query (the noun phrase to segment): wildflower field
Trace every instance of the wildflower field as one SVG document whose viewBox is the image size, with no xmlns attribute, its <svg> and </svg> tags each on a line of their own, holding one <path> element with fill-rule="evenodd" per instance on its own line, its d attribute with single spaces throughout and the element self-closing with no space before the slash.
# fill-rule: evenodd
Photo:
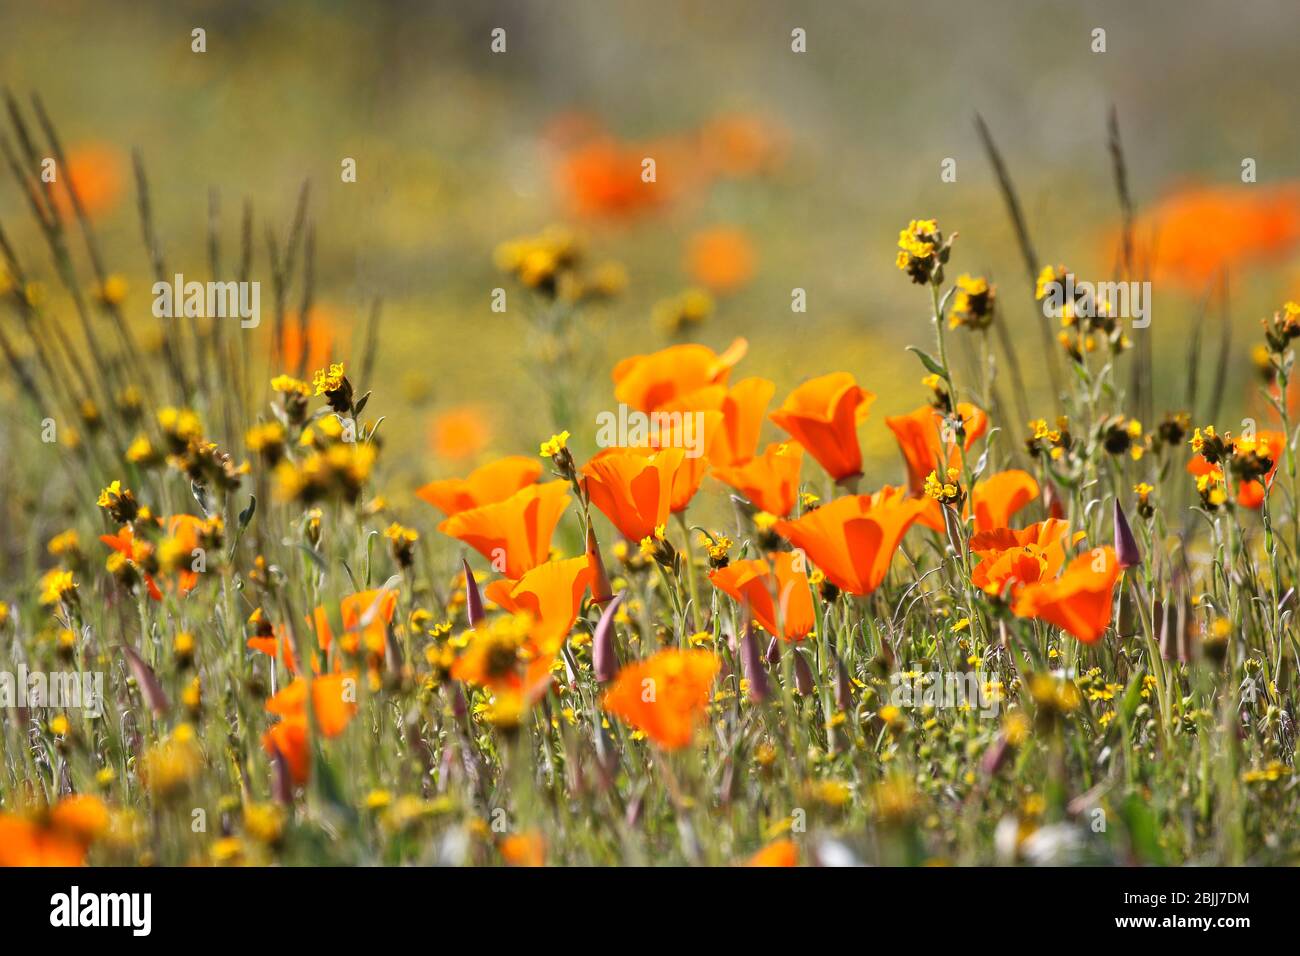
<svg viewBox="0 0 1300 956">
<path fill-rule="evenodd" d="M 375 175 L 364 146 L 343 145 L 310 175 L 283 175 L 262 204 L 191 178 L 159 145 L 123 139 L 24 77 L 5 97 L 0 222 L 0 866 L 149 865 L 1285 865 L 1300 862 L 1300 786 L 1294 767 L 1300 652 L 1300 490 L 1295 343 L 1300 337 L 1300 169 L 1236 155 L 1200 177 L 1150 172 L 1119 105 L 1088 118 L 1101 184 L 1078 202 L 1107 210 L 1096 235 L 1043 234 L 990 118 L 962 106 L 964 152 L 915 158 L 933 184 L 904 216 L 859 222 L 825 267 L 838 277 L 869 270 L 872 321 L 816 322 L 821 287 L 782 263 L 780 240 L 741 220 L 765 221 L 809 146 L 777 112 L 711 110 L 640 137 L 579 111 L 551 111 L 529 136 L 546 194 L 523 188 L 525 213 L 475 222 L 439 274 L 457 294 L 430 305 L 402 290 L 423 259 L 393 255 L 394 305 L 379 282 L 339 282 L 353 249 L 343 192 Z M 506 5 L 466 27 L 481 71 L 529 44 Z M 178 55 L 220 71 L 220 46 L 248 39 L 179 22 Z M 815 56 L 821 36 L 791 14 L 770 29 L 771 57 Z M 1107 55 L 1083 20 L 1079 57 Z"/>
</svg>

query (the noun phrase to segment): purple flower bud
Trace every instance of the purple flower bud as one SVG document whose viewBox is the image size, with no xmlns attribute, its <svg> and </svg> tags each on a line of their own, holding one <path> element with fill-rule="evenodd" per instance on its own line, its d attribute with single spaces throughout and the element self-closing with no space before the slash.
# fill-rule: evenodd
<svg viewBox="0 0 1300 956">
<path fill-rule="evenodd" d="M 476 627 L 485 617 L 482 600 L 476 581 L 466 559 L 462 559 L 465 580 L 466 594 L 466 607 L 468 620 L 470 627 Z"/>
<path fill-rule="evenodd" d="M 773 666 L 777 665 L 780 661 L 781 651 L 779 642 L 777 638 L 773 637 L 769 644 L 764 658 L 767 663 Z"/>
<path fill-rule="evenodd" d="M 134 649 L 126 645 L 121 646 L 127 661 L 129 669 L 135 680 L 145 702 L 156 717 L 165 713 L 171 708 L 168 699 L 153 670 Z"/>
<path fill-rule="evenodd" d="M 604 609 L 596 627 L 593 639 L 592 652 L 593 668 L 597 682 L 604 683 L 610 681 L 616 676 L 620 667 L 614 645 L 614 619 L 625 592 L 619 592 Z"/>
<path fill-rule="evenodd" d="M 1141 564 L 1141 554 L 1137 543 L 1117 496 L 1114 502 L 1114 512 L 1115 550 L 1120 568 L 1128 568 Z"/>
<path fill-rule="evenodd" d="M 796 691 L 801 695 L 806 696 L 812 694 L 815 688 L 815 683 L 811 669 L 804 654 L 795 649 L 794 654 L 794 670 Z"/>
<path fill-rule="evenodd" d="M 586 538 L 586 552 L 589 564 L 592 570 L 592 578 L 591 589 L 593 602 L 601 606 L 612 599 L 613 594 L 598 544 L 593 529 L 588 526 Z"/>
<path fill-rule="evenodd" d="M 851 681 L 847 670 L 837 655 L 835 657 L 836 674 L 834 682 L 834 690 L 837 706 L 846 713 L 852 710 L 853 705 Z"/>
<path fill-rule="evenodd" d="M 752 622 L 747 621 L 743 633 L 740 654 L 743 674 L 748 682 L 748 696 L 754 703 L 761 703 L 768 698 L 770 690 L 767 673 L 759 651 L 757 640 L 753 628 Z"/>
</svg>

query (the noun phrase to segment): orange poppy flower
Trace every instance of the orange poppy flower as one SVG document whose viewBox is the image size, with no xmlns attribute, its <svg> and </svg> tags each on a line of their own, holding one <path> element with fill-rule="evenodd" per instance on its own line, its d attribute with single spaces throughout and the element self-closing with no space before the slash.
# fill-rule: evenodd
<svg viewBox="0 0 1300 956">
<path fill-rule="evenodd" d="M 807 381 L 792 391 L 781 407 L 770 415 L 771 420 L 790 434 L 816 459 L 835 481 L 859 475 L 862 469 L 862 458 L 856 427 L 866 417 L 875 394 L 858 386 L 850 373 L 839 372 L 825 375 Z"/>
<path fill-rule="evenodd" d="M 791 839 L 782 839 L 774 842 L 763 848 L 756 853 L 744 864 L 748 867 L 794 867 L 798 865 L 798 847 Z"/>
<path fill-rule="evenodd" d="M 522 488 L 537 481 L 541 474 L 542 466 L 536 459 L 522 456 L 508 456 L 477 468 L 464 479 L 455 478 L 431 481 L 416 490 L 416 495 L 449 516 L 478 507 L 503 501 Z"/>
<path fill-rule="evenodd" d="M 712 651 L 666 649 L 645 660 L 623 667 L 601 701 L 605 710 L 644 733 L 659 746 L 668 750 L 680 749 L 690 743 L 708 708 L 711 687 L 721 667 L 721 660 Z"/>
<path fill-rule="evenodd" d="M 683 449 L 666 449 L 649 454 L 636 450 L 614 448 L 600 453 L 582 467 L 583 483 L 592 503 L 631 541 L 638 541 L 654 535 L 656 528 L 665 525 L 671 512 L 675 477 L 684 457 Z"/>
<path fill-rule="evenodd" d="M 1178 283 L 1198 292 L 1226 269 L 1275 260 L 1294 251 L 1300 243 L 1300 184 L 1293 182 L 1270 186 L 1257 183 L 1246 188 L 1238 186 L 1196 185 L 1185 187 L 1156 203 L 1139 217 L 1134 226 L 1136 262 L 1152 280 Z M 1109 238 L 1108 258 L 1118 255 L 1120 236 Z"/>
<path fill-rule="evenodd" d="M 494 568 L 509 578 L 519 579 L 525 572 L 547 560 L 552 535 L 569 501 L 568 482 L 558 480 L 524 487 L 503 500 L 456 513 L 439 524 L 438 530 L 467 544 L 492 562 Z"/>
<path fill-rule="evenodd" d="M 777 532 L 803 551 L 837 588 L 853 594 L 864 595 L 873 592 L 883 581 L 903 535 L 926 508 L 924 500 L 908 499 L 873 503 L 871 495 L 849 495 L 837 499 L 804 515 L 795 521 L 780 521 L 774 526 Z"/>
<path fill-rule="evenodd" d="M 885 504 L 892 504 L 909 500 L 921 502 L 925 506 L 916 520 L 918 524 L 941 534 L 947 534 L 947 529 L 943 509 L 937 500 L 928 497 L 918 498 L 911 498 L 908 487 L 900 486 L 884 485 L 878 491 L 870 493 L 868 507 L 873 508 Z"/>
<path fill-rule="evenodd" d="M 285 649 L 285 666 L 291 674 L 298 674 L 298 667 L 291 635 L 283 625 L 277 625 L 270 636 L 254 636 L 247 639 L 246 646 L 251 649 L 267 655 L 273 659 L 278 658 L 282 642 Z"/>
<path fill-rule="evenodd" d="M 797 501 L 803 450 L 800 445 L 790 442 L 769 444 L 762 455 L 744 464 L 713 469 L 712 474 L 721 481 L 737 490 L 759 510 L 781 517 L 789 516 Z"/>
<path fill-rule="evenodd" d="M 1068 530 L 1067 522 L 1057 519 L 1048 519 L 1019 530 L 1002 528 L 976 533 L 970 541 L 970 551 L 982 560 L 972 571 L 971 582 L 991 595 L 1002 595 L 1010 585 L 1014 594 L 1024 585 L 1052 579 L 1057 575 L 1065 560 L 1065 541 Z M 1070 543 L 1075 543 L 1083 537 L 1083 532 L 1078 532 Z"/>
<path fill-rule="evenodd" d="M 776 552 L 769 555 L 768 560 L 756 559 L 735 561 L 722 568 L 711 571 L 709 577 L 714 585 L 740 604 L 748 603 L 754 618 L 769 633 L 791 642 L 802 640 L 814 627 L 814 612 L 806 570 L 802 557 L 790 552 Z"/>
<path fill-rule="evenodd" d="M 492 582 L 485 590 L 485 597 L 510 613 L 528 613 L 532 619 L 531 637 L 543 653 L 555 654 L 571 630 L 581 608 L 583 597 L 592 580 L 592 566 L 586 555 L 577 558 L 548 561 L 528 571 L 517 581 L 501 579 Z"/>
<path fill-rule="evenodd" d="M 263 749 L 270 755 L 278 754 L 285 762 L 295 784 L 304 784 L 309 776 L 311 756 L 307 736 L 307 724 L 305 716 L 286 717 L 268 728 L 261 738 Z"/>
<path fill-rule="evenodd" d="M 926 477 L 933 471 L 960 466 L 961 456 L 954 441 L 947 442 L 946 454 L 941 442 L 943 415 L 927 404 L 905 415 L 886 417 L 886 424 L 894 433 L 906 463 L 909 489 L 914 496 L 923 496 Z M 987 415 L 973 404 L 957 403 L 956 409 L 964 425 L 964 450 L 969 451 L 987 429 Z"/>
<path fill-rule="evenodd" d="M 1020 590 L 1013 605 L 1013 611 L 1017 616 L 1039 619 L 1068 631 L 1083 643 L 1091 644 L 1101 637 L 1111 622 L 1113 611 L 1113 592 L 1120 570 L 1115 552 L 1110 546 L 1083 553 L 1073 559 L 1059 578 L 1027 585 Z"/>
<path fill-rule="evenodd" d="M 748 463 L 756 454 L 767 407 L 776 389 L 772 381 L 757 377 L 750 377 L 736 383 L 728 389 L 725 385 L 709 385 L 665 404 L 660 409 L 667 411 L 721 411 L 722 425 L 714 431 L 706 453 L 711 465 L 719 467 L 729 467 Z"/>
<path fill-rule="evenodd" d="M 971 499 L 975 517 L 976 532 L 1008 527 L 1014 514 L 1039 495 L 1039 485 L 1032 475 L 1022 470 L 1013 469 L 993 474 L 986 479 L 976 482 L 972 490 Z"/>
<path fill-rule="evenodd" d="M 1266 495 L 1266 487 L 1271 487 L 1271 482 L 1286 451 L 1286 438 L 1283 432 L 1271 430 L 1259 430 L 1256 434 L 1255 449 L 1259 455 L 1272 459 L 1272 466 L 1262 481 L 1238 481 L 1236 501 L 1243 506 L 1255 510 L 1261 509 Z M 1189 473 L 1198 477 L 1207 474 L 1212 474 L 1221 481 L 1223 477 L 1222 465 L 1211 465 L 1199 454 L 1192 457 L 1186 466 Z M 1242 448 L 1243 439 L 1237 438 L 1233 444 Z"/>
<path fill-rule="evenodd" d="M 116 147 L 105 143 L 89 142 L 69 148 L 65 154 L 66 168 L 60 172 L 64 183 L 71 183 L 87 215 L 92 218 L 115 207 L 122 195 L 126 174 L 126 163 L 124 153 Z M 63 219 L 70 219 L 74 214 L 67 186 L 55 187 L 53 193 L 56 205 Z"/>
<path fill-rule="evenodd" d="M 355 692 L 357 679 L 356 672 L 350 671 L 312 677 L 311 686 L 313 712 L 317 727 L 323 736 L 330 738 L 338 737 L 358 711 Z M 266 711 L 284 718 L 306 718 L 307 681 L 299 677 L 268 700 L 265 705 Z"/>
<path fill-rule="evenodd" d="M 616 400 L 640 411 L 651 412 L 674 400 L 710 385 L 725 384 L 731 370 L 745 355 L 749 346 L 745 339 L 737 338 L 721 355 L 706 346 L 695 344 L 676 345 L 651 354 L 630 357 L 617 363 L 612 373 Z"/>
<path fill-rule="evenodd" d="M 673 472 L 670 511 L 675 514 L 685 510 L 696 493 L 709 469 L 709 461 L 705 454 L 722 423 L 723 416 L 721 411 L 698 411 L 694 412 L 681 412 L 681 416 L 696 415 L 700 418 L 683 419 L 675 425 L 670 418 L 660 427 L 657 435 L 647 436 L 647 444 L 626 449 L 649 457 L 667 448 L 680 448 L 684 451 L 682 459 Z M 673 416 L 677 413 L 661 409 L 651 414 Z"/>
<path fill-rule="evenodd" d="M 752 242 L 745 231 L 732 227 L 716 227 L 697 232 L 688 241 L 685 258 L 685 268 L 693 281 L 715 293 L 722 295 L 732 293 L 746 285 L 754 276 L 756 258 Z"/>
</svg>

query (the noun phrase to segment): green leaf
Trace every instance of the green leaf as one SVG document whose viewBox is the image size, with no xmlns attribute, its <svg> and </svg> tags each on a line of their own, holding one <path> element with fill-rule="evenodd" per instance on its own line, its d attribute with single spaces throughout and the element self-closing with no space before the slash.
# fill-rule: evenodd
<svg viewBox="0 0 1300 956">
<path fill-rule="evenodd" d="M 916 354 L 926 369 L 940 377 L 951 384 L 947 373 L 941 365 L 932 357 L 922 350 L 913 346 L 907 346 L 907 350 Z"/>
</svg>

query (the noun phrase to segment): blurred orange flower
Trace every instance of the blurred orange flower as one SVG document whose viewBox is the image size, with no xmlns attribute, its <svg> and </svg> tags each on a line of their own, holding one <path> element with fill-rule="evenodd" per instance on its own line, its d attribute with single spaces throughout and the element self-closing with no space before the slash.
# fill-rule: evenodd
<svg viewBox="0 0 1300 956">
<path fill-rule="evenodd" d="M 1225 269 L 1274 260 L 1293 252 L 1300 243 L 1300 184 L 1292 182 L 1276 185 L 1252 184 L 1248 186 L 1190 185 L 1170 194 L 1140 215 L 1134 225 L 1136 265 L 1154 281 L 1172 281 L 1199 292 Z M 1121 238 L 1113 235 L 1108 242 L 1111 259 L 1117 258 Z"/>
<path fill-rule="evenodd" d="M 812 629 L 815 623 L 814 612 L 805 563 L 801 556 L 791 552 L 774 552 L 766 559 L 751 559 L 732 562 L 725 567 L 711 571 L 709 576 L 712 583 L 738 603 L 748 603 L 755 620 L 770 634 L 791 642 L 802 640 Z"/>
<path fill-rule="evenodd" d="M 782 161 L 785 149 L 785 136 L 780 128 L 760 117 L 741 113 L 717 115 L 700 129 L 701 150 L 705 164 L 717 175 L 736 178 L 759 175 L 772 171 Z"/>
<path fill-rule="evenodd" d="M 522 456 L 507 456 L 477 468 L 464 479 L 455 478 L 432 481 L 417 489 L 415 493 L 418 497 L 441 510 L 447 517 L 463 511 L 504 500 L 522 488 L 535 482 L 541 476 L 542 466 L 536 459 Z"/>
<path fill-rule="evenodd" d="M 123 152 L 115 146 L 100 142 L 86 142 L 72 147 L 65 152 L 66 167 L 59 172 L 63 185 L 53 189 L 54 200 L 60 214 L 65 220 L 73 216 L 74 212 L 67 186 L 69 182 L 75 191 L 87 216 L 92 218 L 115 207 L 122 196 L 126 172 L 126 160 Z"/>
<path fill-rule="evenodd" d="M 1012 609 L 1017 616 L 1039 619 L 1066 630 L 1082 642 L 1090 645 L 1103 635 L 1112 620 L 1114 586 L 1121 572 L 1114 550 L 1105 546 L 1080 555 L 1071 562 L 1059 578 L 1026 585 L 1019 591 Z"/>
<path fill-rule="evenodd" d="M 712 684 L 721 666 L 720 660 L 712 651 L 666 649 L 643 661 L 627 665 L 620 670 L 613 684 L 603 697 L 602 705 L 605 710 L 641 731 L 658 745 L 667 750 L 679 749 L 691 743 L 696 729 L 707 711 Z"/>
<path fill-rule="evenodd" d="M 681 167 L 666 161 L 667 157 L 649 147 L 622 143 L 610 136 L 599 136 L 574 147 L 561 156 L 556 172 L 556 181 L 560 192 L 567 197 L 572 211 L 580 217 L 615 219 L 626 219 L 644 215 L 669 201 L 675 193 L 673 173 L 681 171 Z M 650 182 L 643 181 L 643 162 L 647 157 L 655 159 L 655 180 Z"/>
<path fill-rule="evenodd" d="M 287 312 L 279 345 L 282 367 L 299 372 L 328 367 L 331 363 L 339 360 L 339 354 L 336 350 L 338 322 L 333 312 L 322 306 L 314 306 L 310 311 L 304 328 L 296 311 Z"/>
<path fill-rule="evenodd" d="M 37 820 L 18 814 L 0 812 L 0 867 L 71 867 L 84 865 L 86 852 L 93 841 L 107 828 L 109 821 L 108 810 L 97 796 L 71 794 L 64 797 Z"/>
<path fill-rule="evenodd" d="M 735 489 L 759 510 L 781 517 L 789 516 L 797 501 L 803 451 L 801 446 L 792 442 L 769 444 L 762 455 L 743 464 L 713 469 L 712 474 L 721 481 Z"/>
<path fill-rule="evenodd" d="M 472 457 L 482 451 L 491 440 L 491 428 L 482 409 L 477 406 L 462 406 L 443 411 L 435 416 L 430 425 L 429 437 L 432 449 L 438 457 L 450 459 L 464 459 Z"/>
<path fill-rule="evenodd" d="M 633 356 L 618 362 L 612 373 L 617 400 L 637 410 L 650 412 L 706 386 L 725 383 L 731 370 L 745 355 L 749 346 L 745 339 L 738 338 L 720 355 L 704 345 L 694 344 L 675 345 L 651 354 Z"/>
<path fill-rule="evenodd" d="M 756 254 L 748 234 L 739 228 L 720 226 L 697 232 L 688 240 L 685 257 L 685 269 L 693 281 L 717 294 L 733 293 L 748 283 L 756 271 Z"/>
<path fill-rule="evenodd" d="M 358 711 L 356 696 L 357 676 L 355 670 L 316 676 L 311 679 L 312 708 L 317 727 L 324 737 L 333 738 L 340 735 Z M 300 676 L 268 700 L 265 706 L 267 712 L 285 718 L 306 718 L 307 682 Z"/>
<path fill-rule="evenodd" d="M 557 481 L 528 485 L 501 501 L 458 512 L 439 524 L 438 530 L 471 546 L 491 562 L 494 569 L 509 578 L 518 579 L 527 571 L 544 562 L 549 555 L 551 538 L 562 514 L 569 503 L 568 481 Z"/>
<path fill-rule="evenodd" d="M 837 372 L 811 379 L 792 391 L 780 408 L 770 415 L 771 420 L 794 437 L 837 482 L 861 474 L 862 458 L 856 427 L 867 415 L 876 394 L 858 386 L 853 376 L 847 372 Z"/>
<path fill-rule="evenodd" d="M 746 867 L 794 867 L 798 865 L 798 847 L 792 840 L 782 838 L 763 848 L 753 855 L 746 863 Z"/>
<path fill-rule="evenodd" d="M 918 499 L 891 500 L 874 503 L 872 495 L 849 495 L 837 499 L 804 515 L 795 521 L 780 521 L 774 526 L 777 532 L 803 551 L 834 585 L 844 591 L 859 595 L 870 594 L 882 583 L 903 535 L 926 508 L 926 502 Z"/>
<path fill-rule="evenodd" d="M 666 525 L 672 507 L 675 476 L 685 457 L 684 450 L 677 448 L 665 449 L 647 455 L 643 450 L 612 448 L 599 453 L 582 467 L 582 481 L 591 501 L 618 529 L 625 537 L 634 542 L 654 536 L 656 528 Z"/>
<path fill-rule="evenodd" d="M 340 602 L 340 612 L 344 634 L 339 643 L 346 653 L 355 654 L 363 647 L 371 654 L 383 656 L 386 652 L 387 629 L 396 611 L 398 592 L 392 589 L 372 589 L 347 595 Z M 309 622 L 316 635 L 321 651 L 328 651 L 334 639 L 325 606 L 317 606 Z"/>
</svg>

